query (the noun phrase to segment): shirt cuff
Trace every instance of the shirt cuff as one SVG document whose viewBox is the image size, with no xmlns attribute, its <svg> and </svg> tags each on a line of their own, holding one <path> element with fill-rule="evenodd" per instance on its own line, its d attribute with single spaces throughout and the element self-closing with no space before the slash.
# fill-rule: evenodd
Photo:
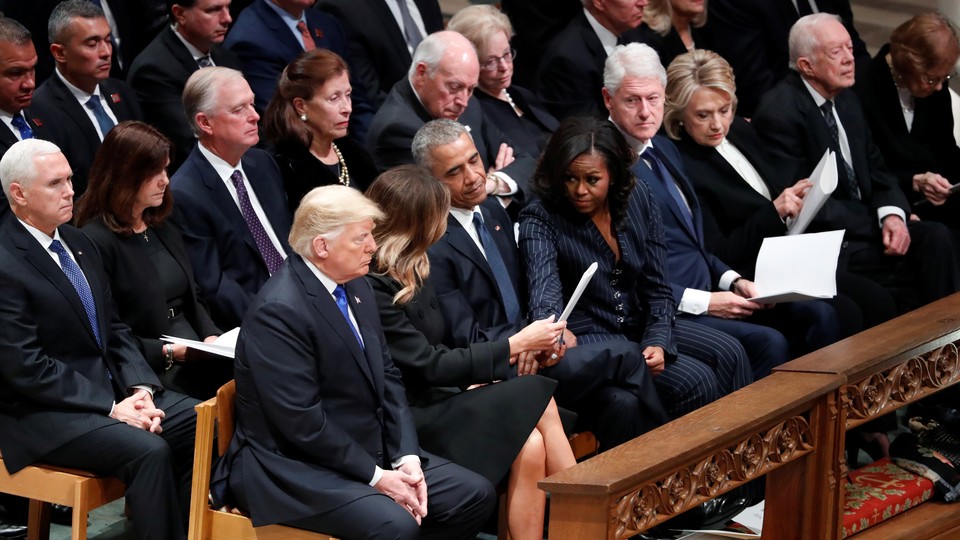
<svg viewBox="0 0 960 540">
<path fill-rule="evenodd" d="M 414 462 L 420 465 L 421 461 L 418 455 L 410 454 L 412 455 L 405 455 L 396 460 L 391 463 L 393 469 L 397 469 L 403 465 L 410 462 Z"/>
<path fill-rule="evenodd" d="M 505 183 L 510 191 L 503 193 L 496 193 L 497 196 L 508 196 L 516 194 L 518 191 L 518 186 L 516 182 L 507 174 L 501 171 L 497 171 L 492 173 L 494 175 Z"/>
<path fill-rule="evenodd" d="M 902 208 L 895 206 L 883 206 L 878 208 L 879 225 L 882 229 L 884 217 L 885 218 L 890 215 L 896 215 L 900 217 L 906 225 L 907 222 L 908 224 L 906 216 Z"/>
<path fill-rule="evenodd" d="M 694 315 L 699 315 L 707 312 L 709 305 L 711 292 L 707 291 L 698 290 L 689 288 L 685 289 L 678 307 L 678 312 Z"/>
<path fill-rule="evenodd" d="M 155 391 L 153 387 L 148 385 L 135 385 L 130 388 L 137 389 L 141 389 L 147 391 L 150 395 L 152 399 Z"/>
<path fill-rule="evenodd" d="M 721 277 L 718 284 L 718 288 L 724 291 L 728 291 L 732 290 L 733 283 L 736 279 L 742 276 L 734 270 L 727 270 Z"/>
<path fill-rule="evenodd" d="M 384 472 L 383 469 L 376 465 L 375 470 L 373 477 L 368 484 L 372 487 L 378 483 L 382 477 Z"/>
</svg>

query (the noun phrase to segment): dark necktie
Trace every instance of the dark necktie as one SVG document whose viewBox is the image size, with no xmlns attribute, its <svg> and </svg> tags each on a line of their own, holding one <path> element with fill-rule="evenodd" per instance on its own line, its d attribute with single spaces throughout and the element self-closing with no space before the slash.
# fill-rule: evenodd
<svg viewBox="0 0 960 540">
<path fill-rule="evenodd" d="M 71 258 L 62 244 L 59 240 L 54 240 L 48 249 L 58 255 L 58 257 L 64 272 L 76 291 L 86 312 L 90 324 L 97 342 L 98 346 L 101 346 L 101 338 L 98 324 L 97 323 L 97 312 L 93 296 L 90 287 L 78 265 Z"/>
<path fill-rule="evenodd" d="M 243 181 L 243 175 L 240 170 L 236 170 L 231 174 L 230 178 L 236 190 L 241 213 L 252 235 L 270 274 L 274 274 L 283 262 L 283 258 L 271 241 L 263 225 L 253 209 L 248 193 Z"/>
<path fill-rule="evenodd" d="M 362 349 L 364 348 L 363 342 L 359 335 L 358 331 L 351 320 L 349 315 L 348 304 L 344 287 L 341 285 L 337 285 L 333 292 L 337 305 L 345 319 L 347 324 L 350 328 Z"/>
<path fill-rule="evenodd" d="M 210 55 L 204 55 L 197 59 L 197 63 L 200 68 L 205 68 L 214 66 Z"/>
<path fill-rule="evenodd" d="M 800 18 L 801 17 L 812 14 L 813 12 L 809 0 L 796 0 L 798 14 Z"/>
<path fill-rule="evenodd" d="M 694 230 L 693 222 L 691 212 L 683 198 L 677 185 L 669 171 L 663 164 L 658 153 L 653 146 L 648 146 L 641 155 L 650 162 L 650 168 L 653 173 L 662 184 L 670 195 L 690 229 Z"/>
<path fill-rule="evenodd" d="M 11 122 L 12 124 L 18 131 L 22 140 L 30 139 L 34 137 L 32 130 L 21 113 L 17 113 L 13 118 Z"/>
<path fill-rule="evenodd" d="M 838 125 L 833 113 L 833 102 L 828 99 L 820 108 L 825 122 L 832 137 L 836 150 L 837 158 L 844 170 L 846 181 L 846 188 L 853 199 L 860 200 L 861 196 L 856 175 L 853 168 L 842 155 L 840 142 Z"/>
<path fill-rule="evenodd" d="M 98 95 L 94 95 L 86 102 L 86 106 L 93 111 L 96 120 L 100 128 L 103 138 L 104 138 L 115 125 L 112 119 L 108 115 L 100 102 L 100 99 Z"/>
<path fill-rule="evenodd" d="M 306 51 L 311 51 L 316 49 L 316 45 L 307 27 L 305 22 L 301 20 L 297 22 L 296 27 L 300 33 L 302 37 L 304 49 Z"/>
<path fill-rule="evenodd" d="M 519 321 L 520 315 L 519 302 L 504 261 L 493 238 L 484 223 L 480 212 L 473 212 L 473 222 L 485 252 L 487 261 L 492 271 L 500 292 L 508 320 L 511 323 Z"/>
<path fill-rule="evenodd" d="M 405 39 L 409 46 L 414 50 L 416 49 L 419 44 L 423 39 L 423 36 L 416 25 L 411 15 L 405 0 L 397 0 L 397 2 L 400 12 L 403 25 L 403 31 Z"/>
</svg>

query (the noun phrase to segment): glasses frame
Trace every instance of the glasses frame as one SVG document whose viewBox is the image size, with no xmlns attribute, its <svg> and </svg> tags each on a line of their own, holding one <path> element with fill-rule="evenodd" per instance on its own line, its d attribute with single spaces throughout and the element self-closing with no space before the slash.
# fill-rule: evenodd
<svg viewBox="0 0 960 540">
<path fill-rule="evenodd" d="M 506 65 L 511 63 L 517 58 L 517 51 L 513 48 L 511 48 L 502 55 L 490 58 L 480 64 L 480 70 L 487 72 L 491 72 L 496 71 L 502 61 Z"/>
</svg>

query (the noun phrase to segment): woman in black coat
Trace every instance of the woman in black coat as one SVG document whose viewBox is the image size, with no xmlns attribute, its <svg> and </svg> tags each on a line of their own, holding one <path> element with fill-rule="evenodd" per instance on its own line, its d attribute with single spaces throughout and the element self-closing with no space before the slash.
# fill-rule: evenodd
<svg viewBox="0 0 960 540">
<path fill-rule="evenodd" d="M 428 171 L 414 166 L 401 166 L 383 173 L 366 193 L 387 215 L 374 231 L 379 250 L 369 279 L 377 299 L 386 340 L 392 359 L 401 370 L 422 447 L 487 477 L 494 485 L 507 478 L 507 518 L 511 539 L 541 538 L 546 497 L 536 486 L 538 480 L 575 464 L 552 394 L 557 382 L 535 375 L 535 365 L 519 366 L 514 359 L 521 353 L 546 350 L 541 359 L 546 366 L 557 361 L 549 356 L 564 326 L 549 319 L 534 322 L 510 338 L 452 349 L 439 344 L 447 327 L 429 279 L 428 248 L 445 233 L 450 193 Z"/>
<path fill-rule="evenodd" d="M 338 183 L 364 191 L 376 177 L 377 170 L 371 157 L 363 147 L 346 137 L 352 108 L 351 89 L 348 67 L 343 58 L 328 50 L 319 48 L 301 54 L 286 67 L 279 80 L 276 91 L 264 114 L 264 134 L 272 146 L 273 154 L 282 175 L 290 209 L 294 212 L 303 196 L 314 187 Z"/>
<path fill-rule="evenodd" d="M 165 386 L 199 399 L 211 398 L 220 386 L 232 378 L 232 359 L 198 352 L 181 345 L 173 345 L 160 340 L 161 334 L 196 340 L 211 341 L 221 334 L 197 297 L 194 277 L 179 230 L 165 220 L 173 208 L 166 168 L 169 164 L 171 147 L 168 139 L 152 127 L 140 122 L 122 122 L 112 129 L 103 141 L 91 167 L 88 189 L 78 203 L 77 224 L 96 244 L 101 254 L 121 320 L 130 326 L 144 356 L 160 377 Z"/>
</svg>

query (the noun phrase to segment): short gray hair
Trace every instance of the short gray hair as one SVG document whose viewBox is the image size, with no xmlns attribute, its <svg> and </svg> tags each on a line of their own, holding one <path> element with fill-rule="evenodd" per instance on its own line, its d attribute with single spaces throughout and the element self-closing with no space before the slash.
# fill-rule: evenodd
<svg viewBox="0 0 960 540">
<path fill-rule="evenodd" d="M 11 18 L 0 15 L 0 41 L 12 43 L 19 46 L 31 41 L 31 35 L 30 31 L 17 21 Z"/>
<path fill-rule="evenodd" d="M 67 0 L 57 5 L 53 10 L 48 21 L 48 38 L 50 43 L 62 43 L 67 39 L 65 35 L 71 23 L 74 18 L 83 18 L 88 19 L 105 18 L 103 10 L 99 7 L 85 0 Z"/>
<path fill-rule="evenodd" d="M 810 57 L 820 45 L 819 40 L 819 35 L 817 31 L 820 25 L 829 20 L 835 21 L 842 24 L 842 19 L 837 15 L 826 13 L 814 13 L 800 18 L 790 29 L 788 40 L 789 54 L 789 68 L 797 72 L 797 61 L 802 57 Z"/>
<path fill-rule="evenodd" d="M 207 67 L 195 71 L 186 82 L 182 96 L 183 107 L 190 126 L 196 136 L 200 137 L 201 131 L 196 122 L 196 115 L 201 112 L 208 115 L 212 115 L 218 105 L 217 99 L 220 86 L 229 81 L 245 79 L 241 72 L 230 68 L 222 67 Z"/>
<path fill-rule="evenodd" d="M 458 140 L 464 132 L 469 135 L 469 131 L 461 124 L 451 119 L 435 119 L 423 125 L 416 133 L 411 144 L 411 149 L 416 165 L 432 170 L 432 153 L 433 148 L 453 143 Z"/>
<path fill-rule="evenodd" d="M 38 175 L 34 158 L 38 156 L 61 153 L 61 149 L 54 143 L 40 139 L 32 138 L 20 141 L 11 146 L 0 159 L 0 179 L 4 194 L 8 197 L 8 202 L 12 200 L 10 193 L 10 187 L 14 182 L 23 185 L 30 185 Z"/>
<path fill-rule="evenodd" d="M 416 68 L 419 63 L 424 63 L 427 68 L 427 75 L 432 78 L 440 64 L 449 44 L 449 43 L 440 32 L 436 32 L 425 37 L 414 51 L 411 64 L 408 73 L 408 79 L 412 79 L 416 72 Z"/>
<path fill-rule="evenodd" d="M 306 194 L 301 201 L 295 213 L 288 240 L 292 250 L 308 260 L 314 256 L 312 245 L 315 238 L 321 236 L 329 238 L 336 237 L 347 225 L 371 219 L 377 222 L 384 218 L 384 214 L 377 205 L 357 190 L 338 184 L 316 187 Z"/>
<path fill-rule="evenodd" d="M 607 59 L 605 63 L 603 75 L 604 79 L 604 86 L 610 94 L 616 93 L 625 78 L 630 77 L 645 79 L 657 79 L 665 88 L 667 81 L 666 72 L 656 51 L 646 44 L 633 43 L 626 45 L 617 46 Z"/>
</svg>

